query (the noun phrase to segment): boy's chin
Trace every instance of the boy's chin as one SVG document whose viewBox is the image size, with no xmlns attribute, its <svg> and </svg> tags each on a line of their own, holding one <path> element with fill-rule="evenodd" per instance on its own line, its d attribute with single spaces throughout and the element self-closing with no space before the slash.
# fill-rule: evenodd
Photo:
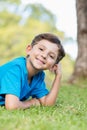
<svg viewBox="0 0 87 130">
<path fill-rule="evenodd" d="M 40 71 L 38 70 L 43 70 L 43 68 L 39 66 L 35 65 L 33 67 L 34 69 Z"/>
<path fill-rule="evenodd" d="M 40 66 L 35 66 L 34 68 L 39 71 L 40 70 L 46 70 L 48 69 Z"/>
<path fill-rule="evenodd" d="M 45 70 L 49 69 L 49 68 L 43 65 L 42 65 L 35 63 L 33 64 L 33 68 L 35 68 L 37 70 Z"/>
</svg>

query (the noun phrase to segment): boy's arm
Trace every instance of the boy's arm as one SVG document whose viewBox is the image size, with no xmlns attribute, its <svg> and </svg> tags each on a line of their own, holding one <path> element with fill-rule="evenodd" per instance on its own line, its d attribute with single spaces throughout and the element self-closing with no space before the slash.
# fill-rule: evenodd
<svg viewBox="0 0 87 130">
<path fill-rule="evenodd" d="M 20 101 L 18 97 L 14 95 L 8 94 L 6 94 L 5 99 L 5 105 L 6 109 L 10 110 L 19 109 L 25 109 L 30 107 L 31 106 L 36 106 L 40 105 L 40 103 L 38 99 L 34 98 L 30 100 L 22 101 Z"/>
<path fill-rule="evenodd" d="M 5 105 L 6 109 L 10 110 L 17 109 L 24 109 L 28 108 L 32 106 L 36 106 L 41 104 L 45 106 L 50 106 L 55 104 L 58 93 L 60 87 L 61 75 L 61 71 L 59 65 L 56 65 L 56 67 L 55 65 L 53 69 L 52 67 L 52 71 L 56 72 L 55 73 L 55 78 L 51 89 L 49 94 L 39 99 L 34 98 L 30 100 L 24 101 L 20 101 L 18 97 L 14 95 L 8 94 L 6 94 L 5 99 Z"/>
<path fill-rule="evenodd" d="M 51 72 L 52 70 L 55 74 L 55 78 L 51 89 L 49 94 L 39 99 L 40 103 L 45 106 L 51 106 L 55 104 L 57 96 L 59 91 L 61 78 L 61 66 L 60 65 L 56 65 L 52 68 Z"/>
</svg>

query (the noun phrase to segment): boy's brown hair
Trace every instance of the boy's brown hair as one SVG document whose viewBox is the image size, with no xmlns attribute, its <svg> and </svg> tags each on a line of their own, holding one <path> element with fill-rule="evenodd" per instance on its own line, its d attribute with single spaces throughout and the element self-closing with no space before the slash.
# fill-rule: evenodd
<svg viewBox="0 0 87 130">
<path fill-rule="evenodd" d="M 39 41 L 43 40 L 47 40 L 57 45 L 58 47 L 58 53 L 59 51 L 58 56 L 56 62 L 57 63 L 65 56 L 65 52 L 63 47 L 58 37 L 55 35 L 51 33 L 42 33 L 40 34 L 35 36 L 33 40 L 32 41 L 31 45 L 33 46 L 39 42 Z"/>
</svg>

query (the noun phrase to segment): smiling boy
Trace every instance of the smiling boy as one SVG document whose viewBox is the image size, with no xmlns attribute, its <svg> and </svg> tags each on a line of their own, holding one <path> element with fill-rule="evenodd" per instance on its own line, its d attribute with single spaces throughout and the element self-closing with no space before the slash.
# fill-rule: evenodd
<svg viewBox="0 0 87 130">
<path fill-rule="evenodd" d="M 60 41 L 56 35 L 49 33 L 43 33 L 36 36 L 35 37 L 32 41 L 31 45 L 28 45 L 26 49 L 26 51 L 27 57 L 19 57 L 1 66 L 0 67 L 0 106 L 5 105 L 6 109 L 12 110 L 13 109 L 24 109 L 28 108 L 33 105 L 39 105 L 50 106 L 55 104 L 59 89 L 60 85 L 61 77 L 61 72 L 59 64 L 58 64 L 61 59 L 65 56 L 65 53 L 63 47 L 60 42 Z M 46 69 L 53 71 L 55 75 L 55 80 L 54 78 L 53 84 L 50 91 L 47 90 L 46 85 L 44 81 L 45 75 L 43 71 L 44 70 L 48 70 Z M 31 95 L 32 99 L 28 99 Z"/>
</svg>

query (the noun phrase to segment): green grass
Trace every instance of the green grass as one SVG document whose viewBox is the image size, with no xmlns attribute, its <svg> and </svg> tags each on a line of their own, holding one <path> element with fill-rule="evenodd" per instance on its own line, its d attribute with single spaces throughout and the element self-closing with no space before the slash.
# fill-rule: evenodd
<svg viewBox="0 0 87 130">
<path fill-rule="evenodd" d="M 51 107 L 31 107 L 30 109 L 24 110 L 7 111 L 4 107 L 0 107 L 0 130 L 87 130 L 87 88 L 80 88 L 75 86 L 69 85 L 66 84 L 61 87 L 57 101 L 55 106 Z"/>
</svg>

